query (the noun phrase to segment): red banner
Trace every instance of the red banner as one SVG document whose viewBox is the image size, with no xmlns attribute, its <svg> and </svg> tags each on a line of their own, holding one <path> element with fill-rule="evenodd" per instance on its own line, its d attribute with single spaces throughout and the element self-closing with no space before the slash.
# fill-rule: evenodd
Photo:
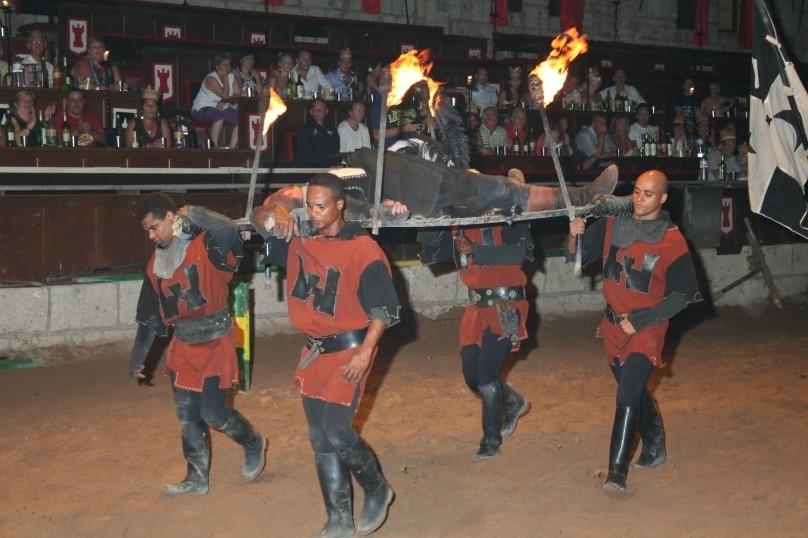
<svg viewBox="0 0 808 538">
<path fill-rule="evenodd" d="M 571 28 L 576 28 L 579 32 L 583 32 L 583 20 L 586 0 L 561 0 L 560 7 L 560 31 L 563 32 Z"/>
<path fill-rule="evenodd" d="M 737 45 L 741 48 L 751 48 L 752 36 L 752 14 L 753 4 L 752 0 L 743 0 L 740 10 L 740 16 L 737 40 Z"/>
<path fill-rule="evenodd" d="M 491 24 L 495 26 L 500 26 L 507 25 L 509 20 L 508 5 L 508 0 L 491 0 Z"/>
<path fill-rule="evenodd" d="M 380 13 L 380 0 L 362 0 L 361 6 L 361 10 L 366 13 L 376 14 Z"/>
<path fill-rule="evenodd" d="M 694 21 L 693 36 L 693 43 L 697 45 L 706 45 L 709 41 L 709 0 L 696 0 L 696 5 Z"/>
</svg>

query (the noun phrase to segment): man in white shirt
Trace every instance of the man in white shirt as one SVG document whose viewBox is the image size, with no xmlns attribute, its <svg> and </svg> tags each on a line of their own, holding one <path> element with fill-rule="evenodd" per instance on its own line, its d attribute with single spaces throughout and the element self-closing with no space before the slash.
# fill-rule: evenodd
<svg viewBox="0 0 808 538">
<path fill-rule="evenodd" d="M 733 173 L 739 175 L 743 170 L 735 154 L 737 144 L 734 132 L 730 129 L 725 129 L 721 134 L 721 141 L 718 147 L 712 150 L 708 154 L 708 164 L 714 180 L 719 180 L 719 170 L 721 161 L 723 156 L 726 166 L 727 176 L 723 180 L 730 180 Z"/>
<path fill-rule="evenodd" d="M 50 88 L 53 84 L 53 64 L 45 60 L 44 54 L 47 48 L 47 39 L 41 31 L 35 30 L 29 34 L 27 42 L 27 47 L 30 54 L 22 56 L 21 63 L 24 65 L 45 65 L 47 73 L 47 82 L 46 86 Z M 26 76 L 25 87 L 39 87 L 38 81 L 27 80 Z"/>
<path fill-rule="evenodd" d="M 301 81 L 307 94 L 313 95 L 321 91 L 323 88 L 332 89 L 332 86 L 318 66 L 312 65 L 312 59 L 310 51 L 302 48 L 298 53 L 297 64 L 292 70 L 292 78 L 295 83 L 299 80 Z"/>
<path fill-rule="evenodd" d="M 644 135 L 650 135 L 654 140 L 659 140 L 659 132 L 657 127 L 648 124 L 650 117 L 650 106 L 646 103 L 642 103 L 637 106 L 635 116 L 636 122 L 631 125 L 629 131 L 629 137 L 637 149 L 642 147 Z"/>
<path fill-rule="evenodd" d="M 488 73 L 486 68 L 482 67 L 477 69 L 476 78 L 476 84 L 472 89 L 472 102 L 477 108 L 481 117 L 483 112 L 490 107 L 496 107 L 498 102 L 498 94 L 496 86 L 488 83 Z"/>
<path fill-rule="evenodd" d="M 601 98 L 605 101 L 613 99 L 617 96 L 626 95 L 633 107 L 646 102 L 645 100 L 634 86 L 625 84 L 626 77 L 624 69 L 616 69 L 613 76 L 614 85 L 600 91 Z M 614 109 L 612 100 L 607 104 Z"/>
<path fill-rule="evenodd" d="M 339 153 L 347 153 L 362 148 L 370 148 L 370 138 L 368 129 L 363 123 L 365 116 L 365 105 L 361 102 L 354 102 L 348 114 L 348 118 L 340 123 L 337 130 L 339 135 L 340 145 Z"/>
</svg>

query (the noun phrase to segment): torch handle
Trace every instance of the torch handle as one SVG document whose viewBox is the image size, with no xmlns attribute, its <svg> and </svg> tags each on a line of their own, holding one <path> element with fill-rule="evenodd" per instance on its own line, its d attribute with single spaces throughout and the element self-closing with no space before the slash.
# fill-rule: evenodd
<svg viewBox="0 0 808 538">
<path fill-rule="evenodd" d="M 374 209 L 372 221 L 372 235 L 378 235 L 380 224 L 380 214 L 384 165 L 384 157 L 386 137 L 385 133 L 387 126 L 387 93 L 380 91 L 381 99 L 379 134 L 374 191 Z"/>
<path fill-rule="evenodd" d="M 571 221 L 575 219 L 575 211 L 570 199 L 559 157 L 555 149 L 551 132 L 545 108 L 541 103 L 538 107 L 542 119 L 545 135 L 545 145 L 550 152 L 559 183 L 560 188 L 565 205 L 568 211 L 569 219 Z M 580 276 L 582 268 L 581 239 L 579 235 L 576 244 L 575 274 Z"/>
<path fill-rule="evenodd" d="M 261 152 L 264 147 L 263 142 L 267 136 L 268 132 L 264 124 L 266 121 L 266 113 L 270 103 L 268 98 L 267 101 L 267 109 L 264 110 L 264 118 L 262 122 L 262 134 L 256 142 L 250 178 L 250 184 L 248 194 L 246 209 L 245 218 L 249 219 L 253 207 L 260 157 Z"/>
</svg>

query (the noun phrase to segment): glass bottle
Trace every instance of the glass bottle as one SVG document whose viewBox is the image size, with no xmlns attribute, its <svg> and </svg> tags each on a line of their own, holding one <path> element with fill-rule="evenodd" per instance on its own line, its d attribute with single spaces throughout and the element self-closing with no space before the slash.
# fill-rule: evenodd
<svg viewBox="0 0 808 538">
<path fill-rule="evenodd" d="M 72 88 L 73 84 L 73 80 L 71 72 L 68 65 L 68 59 L 66 55 L 62 59 L 62 64 L 63 80 L 63 90 L 66 92 Z"/>
<path fill-rule="evenodd" d="M 294 99 L 296 95 L 296 87 L 291 72 L 289 72 L 288 77 L 286 91 L 286 95 L 287 99 Z"/>
<path fill-rule="evenodd" d="M 62 139 L 62 145 L 65 147 L 70 147 L 71 143 L 71 130 L 69 124 L 68 125 L 67 112 L 63 110 L 63 116 Z"/>
<path fill-rule="evenodd" d="M 721 155 L 721 159 L 718 170 L 718 181 L 727 181 L 727 164 L 724 155 Z"/>
<path fill-rule="evenodd" d="M 43 147 L 47 145 L 47 126 L 44 120 L 44 115 L 42 109 L 38 113 L 38 120 L 36 128 L 38 129 L 39 137 L 39 145 Z"/>
<path fill-rule="evenodd" d="M 13 120 L 12 122 L 8 114 L 4 117 L 8 119 L 6 125 L 7 147 L 15 147 L 16 143 L 15 130 Z"/>
<path fill-rule="evenodd" d="M 305 87 L 299 74 L 298 75 L 296 85 L 296 98 L 301 100 L 304 99 L 305 95 Z"/>
</svg>

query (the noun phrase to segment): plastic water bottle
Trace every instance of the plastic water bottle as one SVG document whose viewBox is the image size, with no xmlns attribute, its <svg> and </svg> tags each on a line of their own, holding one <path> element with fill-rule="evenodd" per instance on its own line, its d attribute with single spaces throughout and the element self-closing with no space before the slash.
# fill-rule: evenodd
<svg viewBox="0 0 808 538">
<path fill-rule="evenodd" d="M 698 181 L 709 181 L 709 165 L 707 157 L 703 139 L 699 137 L 696 141 L 697 147 L 697 156 L 699 160 L 699 172 Z"/>
</svg>

